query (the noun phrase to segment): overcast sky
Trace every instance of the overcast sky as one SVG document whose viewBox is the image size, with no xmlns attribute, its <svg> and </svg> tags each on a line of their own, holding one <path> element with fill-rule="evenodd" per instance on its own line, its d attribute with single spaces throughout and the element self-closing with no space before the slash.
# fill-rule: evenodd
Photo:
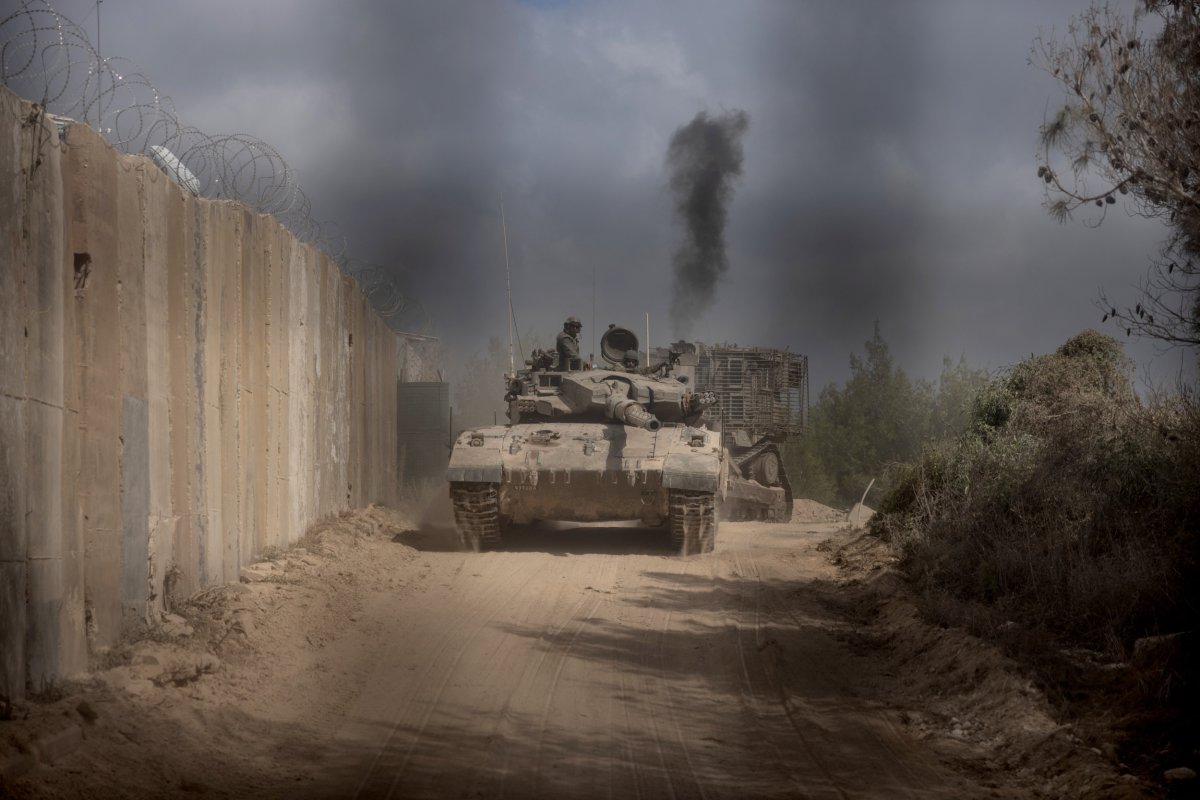
<svg viewBox="0 0 1200 800">
<path fill-rule="evenodd" d="M 745 110 L 744 169 L 730 204 L 726 238 L 730 265 L 711 306 L 691 326 L 696 339 L 784 347 L 809 355 L 813 389 L 848 377 L 848 361 L 879 322 L 899 365 L 919 376 L 935 378 L 946 353 L 993 370 L 1054 348 L 1088 326 L 1103 329 L 1095 302 L 1100 289 L 1128 300 L 1164 233 L 1159 224 L 1112 213 L 1101 227 L 1056 223 L 1044 212 L 1036 167 L 1038 125 L 1063 97 L 1053 80 L 1027 63 L 1035 35 L 1062 31 L 1086 0 L 681 2 L 603 1 L 345 2 L 104 0 L 102 52 L 132 59 L 175 103 L 182 120 L 209 133 L 249 132 L 273 144 L 298 172 L 318 218 L 336 220 L 348 234 L 350 254 L 396 269 L 422 298 L 454 359 L 485 348 L 489 336 L 506 334 L 500 199 L 505 198 L 516 320 L 550 341 L 568 313 L 583 319 L 585 352 L 596 329 L 614 321 L 641 330 L 648 311 L 656 345 L 670 339 L 671 253 L 678 236 L 664 161 L 671 134 L 700 111 Z M 1190 359 L 1134 340 L 1127 347 L 1143 375 L 1169 382 Z M 59 0 L 54 7 L 94 32 L 94 2 Z"/>
</svg>

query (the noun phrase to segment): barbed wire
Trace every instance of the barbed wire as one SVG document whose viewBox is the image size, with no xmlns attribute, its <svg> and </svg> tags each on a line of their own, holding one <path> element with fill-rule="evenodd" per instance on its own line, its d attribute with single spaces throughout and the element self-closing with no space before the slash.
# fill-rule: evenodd
<svg viewBox="0 0 1200 800">
<path fill-rule="evenodd" d="M 421 319 L 420 332 L 430 326 L 420 302 L 402 293 L 388 270 L 378 265 L 367 265 L 346 257 L 346 239 L 338 225 L 313 219 L 310 201 L 299 185 L 296 175 L 276 148 L 249 134 L 212 135 L 181 123 L 171 98 L 161 92 L 136 64 L 123 58 L 101 57 L 82 28 L 55 10 L 48 0 L 21 0 L 17 10 L 0 20 L 0 81 L 16 94 L 40 105 L 46 112 L 94 127 L 119 152 L 147 155 L 177 183 L 195 195 L 215 199 L 236 200 L 260 212 L 273 215 L 300 240 L 315 245 L 336 261 L 343 272 L 355 278 L 378 312 L 394 330 L 417 330 L 403 325 Z"/>
<path fill-rule="evenodd" d="M 342 269 L 357 281 L 363 293 L 392 329 L 399 332 L 422 333 L 431 327 L 431 320 L 422 303 L 410 292 L 402 291 L 395 278 L 384 266 L 348 258 L 342 264 Z"/>
</svg>

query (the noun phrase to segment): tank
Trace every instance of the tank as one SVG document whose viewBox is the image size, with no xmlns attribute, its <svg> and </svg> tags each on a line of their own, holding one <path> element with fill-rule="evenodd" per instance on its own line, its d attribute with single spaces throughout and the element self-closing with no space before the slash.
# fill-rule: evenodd
<svg viewBox="0 0 1200 800">
<path fill-rule="evenodd" d="M 690 384 L 669 375 L 669 362 L 632 373 L 620 365 L 623 354 L 638 347 L 637 337 L 627 328 L 611 326 L 601 339 L 601 354 L 608 367 L 587 370 L 585 364 L 569 364 L 559 370 L 552 355 L 536 350 L 521 371 L 506 376 L 509 424 L 463 430 L 454 443 L 446 473 L 458 531 L 464 546 L 475 551 L 500 547 L 508 526 L 544 520 L 575 522 L 636 521 L 647 527 L 667 527 L 673 544 L 684 556 L 713 550 L 718 526 L 716 508 L 729 465 L 719 435 L 703 424 L 704 411 L 717 402 L 714 393 L 694 391 Z"/>
</svg>

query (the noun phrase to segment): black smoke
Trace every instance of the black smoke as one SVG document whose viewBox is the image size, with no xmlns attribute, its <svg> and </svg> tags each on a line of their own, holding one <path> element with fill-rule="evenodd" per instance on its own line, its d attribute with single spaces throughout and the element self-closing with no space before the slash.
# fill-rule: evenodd
<svg viewBox="0 0 1200 800">
<path fill-rule="evenodd" d="M 684 227 L 684 235 L 673 255 L 674 282 L 671 315 L 673 332 L 676 337 L 689 338 L 691 322 L 711 304 L 719 277 L 729 268 L 724 239 L 728 203 L 733 193 L 733 181 L 742 174 L 743 156 L 741 138 L 749 126 L 749 115 L 743 110 L 732 110 L 713 118 L 703 111 L 699 112 L 690 123 L 677 129 L 671 138 L 666 158 L 677 217 Z"/>
</svg>

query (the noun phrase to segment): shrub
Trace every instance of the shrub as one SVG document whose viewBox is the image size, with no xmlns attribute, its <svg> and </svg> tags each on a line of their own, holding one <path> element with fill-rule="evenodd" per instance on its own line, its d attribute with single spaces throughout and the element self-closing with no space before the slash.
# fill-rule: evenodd
<svg viewBox="0 0 1200 800">
<path fill-rule="evenodd" d="M 1124 655 L 1137 637 L 1175 631 L 1191 625 L 1199 605 L 1194 580 L 1200 530 L 1200 416 L 1195 399 L 1185 394 L 1140 403 L 1130 381 L 1131 366 L 1114 339 L 1089 330 L 1069 340 L 1053 354 L 1029 358 L 990 381 L 976 397 L 967 431 L 953 441 L 927 446 L 918 461 L 893 469 L 891 487 L 871 528 L 904 548 L 906 570 L 923 587 L 993 606 L 1007 619 L 1049 630 L 1078 643 Z"/>
</svg>

